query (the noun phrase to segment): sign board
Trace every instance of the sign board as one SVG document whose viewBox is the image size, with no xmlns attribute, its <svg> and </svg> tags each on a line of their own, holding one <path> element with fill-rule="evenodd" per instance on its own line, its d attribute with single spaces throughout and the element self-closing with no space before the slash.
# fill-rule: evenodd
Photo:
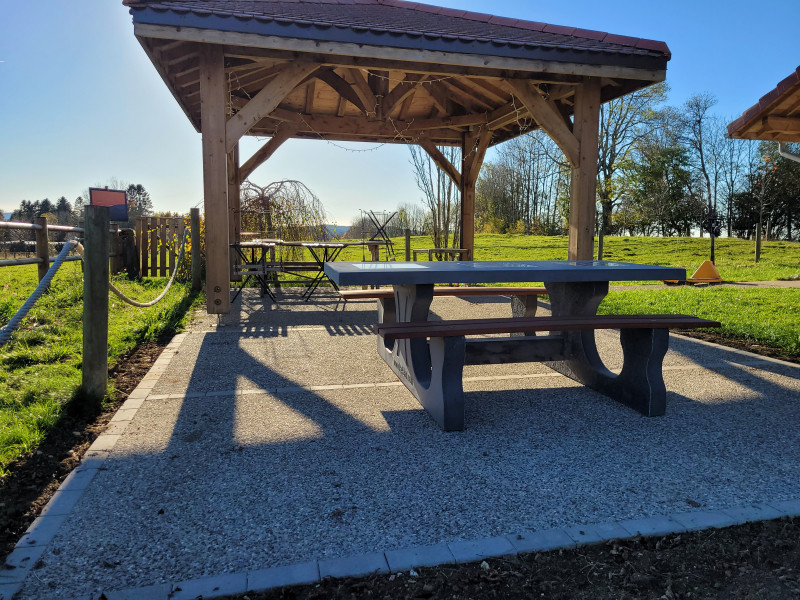
<svg viewBox="0 0 800 600">
<path fill-rule="evenodd" d="M 93 188 L 89 188 L 90 198 L 90 205 L 99 206 L 105 206 L 109 208 L 109 221 L 129 221 L 128 212 L 127 195 L 125 191 L 121 190 L 116 190 Z"/>
</svg>

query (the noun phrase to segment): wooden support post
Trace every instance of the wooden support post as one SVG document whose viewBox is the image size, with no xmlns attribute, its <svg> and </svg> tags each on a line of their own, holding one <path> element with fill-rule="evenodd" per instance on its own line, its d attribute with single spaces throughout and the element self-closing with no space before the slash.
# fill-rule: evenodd
<svg viewBox="0 0 800 600">
<path fill-rule="evenodd" d="M 237 143 L 232 151 L 227 154 L 227 177 L 229 240 L 230 243 L 237 243 L 241 241 L 241 205 L 239 177 L 239 144 Z M 236 253 L 229 251 L 230 261 L 230 277 L 231 281 L 241 281 L 242 277 L 236 274 L 234 268 L 236 261 Z"/>
<path fill-rule="evenodd" d="M 230 274 L 227 187 L 226 114 L 226 87 L 222 46 L 204 43 L 200 48 L 200 82 L 202 149 L 203 154 L 206 261 L 206 288 L 207 308 L 208 314 L 227 314 L 230 310 Z"/>
<path fill-rule="evenodd" d="M 580 144 L 578 164 L 573 166 L 571 177 L 568 260 L 592 260 L 594 253 L 593 240 L 595 224 L 597 174 L 599 117 L 601 98 L 601 87 L 599 79 L 585 77 L 576 91 L 573 131 Z"/>
<path fill-rule="evenodd" d="M 202 260 L 200 230 L 200 213 L 199 208 L 190 208 L 190 215 L 191 239 L 191 263 L 192 291 L 200 291 L 202 286 Z"/>
<path fill-rule="evenodd" d="M 45 276 L 49 269 L 50 264 L 49 259 L 49 244 L 47 219 L 44 217 L 37 217 L 35 221 L 42 228 L 35 230 L 36 242 L 36 257 L 42 261 L 38 263 L 38 278 L 40 282 Z"/>
<path fill-rule="evenodd" d="M 411 233 L 410 229 L 406 228 L 404 232 L 405 238 L 405 261 L 411 261 Z"/>
<path fill-rule="evenodd" d="M 84 282 L 83 327 L 82 388 L 87 404 L 84 409 L 90 413 L 98 410 L 107 390 L 108 365 L 107 361 L 108 331 L 109 257 L 109 216 L 107 207 L 89 205 L 84 208 Z"/>
<path fill-rule="evenodd" d="M 474 261 L 475 200 L 475 192 L 478 175 L 492 136 L 491 131 L 487 130 L 480 132 L 464 134 L 462 146 L 461 189 L 461 213 L 460 248 L 467 250 L 461 260 Z"/>
</svg>

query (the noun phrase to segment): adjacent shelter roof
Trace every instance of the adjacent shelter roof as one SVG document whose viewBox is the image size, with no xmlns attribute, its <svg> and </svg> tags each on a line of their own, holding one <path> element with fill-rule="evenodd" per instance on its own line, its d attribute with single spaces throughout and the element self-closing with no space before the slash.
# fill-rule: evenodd
<svg viewBox="0 0 800 600">
<path fill-rule="evenodd" d="M 730 138 L 791 142 L 800 142 L 800 66 L 795 71 L 779 83 L 776 88 L 766 94 L 753 106 L 745 111 L 742 116 L 728 125 L 728 134 Z"/>
<path fill-rule="evenodd" d="M 137 37 L 195 128 L 200 131 L 200 109 L 198 44 L 223 44 L 232 116 L 291 61 L 309 60 L 323 67 L 298 85 L 272 113 L 250 128 L 249 135 L 271 136 L 282 126 L 292 126 L 292 136 L 341 140 L 415 143 L 421 134 L 439 145 L 457 144 L 464 132 L 479 126 L 491 128 L 493 145 L 538 126 L 502 82 L 512 78 L 531 82 L 566 119 L 572 114 L 575 89 L 585 76 L 602 80 L 602 100 L 609 100 L 664 79 L 670 52 L 663 42 L 396 0 L 123 0 L 131 11 Z"/>
</svg>

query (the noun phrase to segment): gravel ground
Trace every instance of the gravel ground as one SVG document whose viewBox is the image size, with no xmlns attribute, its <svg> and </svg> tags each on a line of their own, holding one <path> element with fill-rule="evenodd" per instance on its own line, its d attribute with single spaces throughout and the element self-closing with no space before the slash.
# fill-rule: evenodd
<svg viewBox="0 0 800 600">
<path fill-rule="evenodd" d="M 24 600 L 85 597 L 98 592 L 367 552 L 690 510 L 733 507 L 766 500 L 787 500 L 800 497 L 800 465 L 797 461 L 800 369 L 677 337 L 664 364 L 669 403 L 666 417 L 648 419 L 539 365 L 466 368 L 467 430 L 457 433 L 442 433 L 374 352 L 375 339 L 364 328 L 375 319 L 369 304 L 353 303 L 343 314 L 324 304 L 297 305 L 295 310 L 261 311 L 256 298 L 248 298 L 253 313 L 230 317 L 218 328 L 214 317 L 199 318 L 177 354 L 60 531 L 22 591 Z M 437 299 L 435 309 L 442 317 L 507 315 L 507 303 Z M 619 344 L 610 331 L 602 336 L 604 356 L 613 357 Z M 329 326 L 308 326 L 324 317 Z"/>
</svg>

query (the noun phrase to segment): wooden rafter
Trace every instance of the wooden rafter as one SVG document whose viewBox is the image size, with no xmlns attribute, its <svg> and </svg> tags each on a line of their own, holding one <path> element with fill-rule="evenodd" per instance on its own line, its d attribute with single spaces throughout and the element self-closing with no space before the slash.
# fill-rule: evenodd
<svg viewBox="0 0 800 600">
<path fill-rule="evenodd" d="M 800 133 L 800 118 L 794 118 L 770 115 L 763 118 L 762 122 L 764 130 L 770 132 L 793 133 Z"/>
<path fill-rule="evenodd" d="M 450 79 L 444 79 L 434 83 L 435 87 L 439 87 L 444 90 L 448 97 L 463 107 L 465 111 L 470 112 L 488 109 L 490 106 L 480 102 L 470 94 L 459 87 Z"/>
<path fill-rule="evenodd" d="M 351 68 L 347 70 L 349 78 L 352 82 L 353 90 L 361 100 L 363 105 L 367 110 L 367 116 L 374 116 L 377 112 L 377 106 L 378 102 L 373 92 L 370 87 L 364 74 L 360 69 Z"/>
<path fill-rule="evenodd" d="M 411 91 L 411 93 L 402 103 L 400 111 L 397 118 L 401 121 L 408 121 L 415 94 L 416 94 L 416 89 Z"/>
<path fill-rule="evenodd" d="M 334 71 L 333 68 L 328 67 L 319 69 L 314 73 L 314 77 L 325 83 L 332 88 L 344 99 L 351 103 L 363 113 L 366 114 L 367 110 L 360 97 L 349 83 Z"/>
<path fill-rule="evenodd" d="M 444 83 L 461 91 L 475 103 L 483 109 L 489 109 L 495 106 L 497 101 L 490 97 L 488 93 L 485 93 L 483 89 L 471 84 L 467 78 L 453 78 L 444 80 Z"/>
<path fill-rule="evenodd" d="M 349 134 L 401 139 L 408 141 L 413 140 L 419 133 L 419 129 L 415 128 L 413 123 L 389 123 L 381 121 L 369 121 L 357 116 L 307 115 L 302 115 L 294 111 L 281 108 L 277 108 L 267 118 L 296 125 L 299 131 L 305 131 L 321 135 L 330 135 L 337 136 Z M 453 143 L 459 140 L 459 133 L 448 129 L 442 129 L 434 132 L 429 130 L 426 135 L 442 139 L 446 139 Z"/>
<path fill-rule="evenodd" d="M 526 109 L 511 102 L 491 112 L 487 117 L 487 123 L 490 130 L 495 130 L 503 128 L 528 116 Z"/>
<path fill-rule="evenodd" d="M 520 100 L 537 123 L 556 143 L 573 166 L 578 166 L 580 148 L 578 140 L 565 122 L 562 115 L 552 102 L 545 99 L 541 94 L 530 87 L 526 81 L 516 80 L 506 80 L 506 84 L 512 93 Z"/>
<path fill-rule="evenodd" d="M 383 115 L 387 116 L 392 113 L 395 108 L 408 97 L 413 94 L 419 85 L 428 78 L 418 74 L 408 74 L 403 80 L 395 86 L 383 100 Z"/>
<path fill-rule="evenodd" d="M 270 158 L 281 145 L 297 133 L 297 127 L 289 124 L 282 124 L 275 132 L 268 142 L 257 151 L 238 169 L 239 173 L 239 183 L 241 183 L 249 177 L 253 171 Z"/>
<path fill-rule="evenodd" d="M 432 100 L 435 108 L 442 114 L 449 114 L 448 100 L 446 92 L 433 86 L 433 82 L 423 85 L 419 88 L 428 95 Z"/>
<path fill-rule="evenodd" d="M 299 61 L 294 64 L 290 64 L 249 101 L 245 107 L 228 120 L 226 128 L 226 147 L 229 152 L 243 135 L 247 133 L 249 129 L 278 106 L 281 101 L 303 80 L 316 69 L 317 65 Z"/>
<path fill-rule="evenodd" d="M 427 137 L 419 137 L 417 142 L 431 158 L 434 162 L 453 182 L 457 187 L 461 188 L 462 182 L 462 177 L 459 171 L 438 149 L 433 141 Z"/>
<path fill-rule="evenodd" d="M 305 101 L 305 108 L 304 112 L 309 115 L 313 113 L 313 109 L 315 96 L 316 92 L 316 80 L 312 79 L 306 84 Z"/>
</svg>

